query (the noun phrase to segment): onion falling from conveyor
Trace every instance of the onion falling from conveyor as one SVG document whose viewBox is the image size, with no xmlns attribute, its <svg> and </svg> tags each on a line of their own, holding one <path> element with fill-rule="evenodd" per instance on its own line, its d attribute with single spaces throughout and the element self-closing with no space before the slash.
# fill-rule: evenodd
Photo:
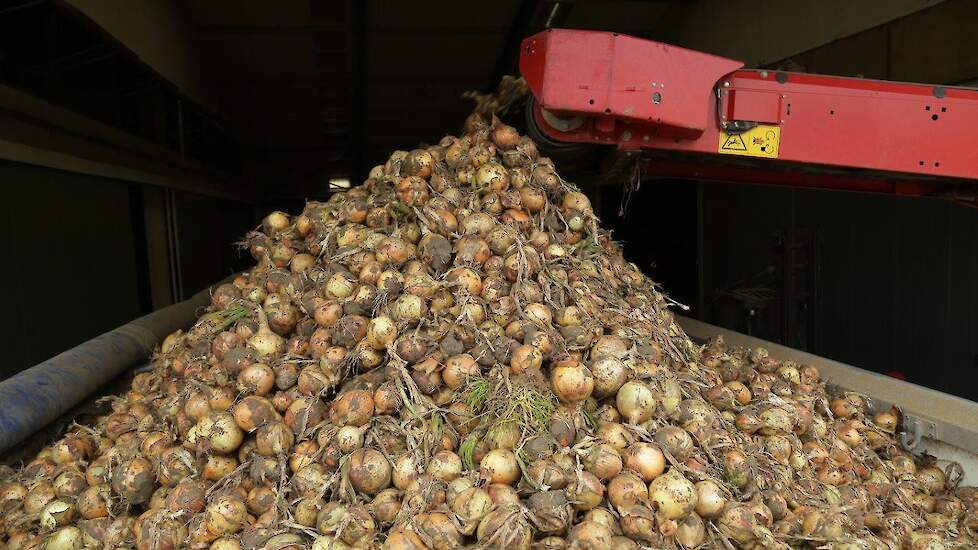
<svg viewBox="0 0 978 550">
<path fill-rule="evenodd" d="M 624 256 L 595 216 L 587 197 L 562 177 L 531 141 L 493 116 L 473 114 L 462 132 L 425 149 L 395 152 L 358 187 L 307 205 L 298 216 L 274 211 L 243 242 L 258 265 L 213 291 L 211 305 L 192 329 L 168 336 L 152 363 L 92 426 L 77 426 L 18 470 L 6 472 L 0 485 L 1 537 L 5 548 L 270 549 L 542 549 L 735 548 L 930 549 L 975 547 L 978 492 L 959 485 L 960 470 L 904 451 L 896 437 L 899 411 L 870 412 L 861 395 L 828 393 L 817 369 L 771 357 L 764 349 L 731 349 L 718 340 L 699 348 L 675 324 L 666 296 Z"/>
</svg>

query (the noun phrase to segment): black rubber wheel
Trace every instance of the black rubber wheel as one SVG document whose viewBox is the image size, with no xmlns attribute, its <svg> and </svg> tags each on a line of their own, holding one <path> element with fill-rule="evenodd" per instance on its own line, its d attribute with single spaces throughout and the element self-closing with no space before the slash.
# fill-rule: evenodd
<svg viewBox="0 0 978 550">
<path fill-rule="evenodd" d="M 533 115 L 535 101 L 532 94 L 528 97 L 524 110 L 526 130 L 527 135 L 536 142 L 539 151 L 545 156 L 556 158 L 561 158 L 572 157 L 593 151 L 594 147 L 592 144 L 583 143 L 571 143 L 556 141 L 550 138 L 538 127 Z"/>
</svg>

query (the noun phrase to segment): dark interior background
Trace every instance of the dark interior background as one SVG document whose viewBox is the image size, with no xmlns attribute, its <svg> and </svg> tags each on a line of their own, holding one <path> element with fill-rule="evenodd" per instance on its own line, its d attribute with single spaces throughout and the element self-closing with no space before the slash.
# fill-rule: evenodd
<svg viewBox="0 0 978 550">
<path fill-rule="evenodd" d="M 394 149 L 408 149 L 456 131 L 472 105 L 460 96 L 466 90 L 489 91 L 506 74 L 515 74 L 520 39 L 548 27 L 604 29 L 646 37 L 745 60 L 749 66 L 950 85 L 970 85 L 978 81 L 977 3 L 970 0 L 909 0 L 903 3 L 793 2 L 748 5 L 710 0 L 502 0 L 461 5 L 447 0 L 285 0 L 273 3 L 243 3 L 235 0 L 119 2 L 103 0 L 0 0 L 0 179 L 4 184 L 2 245 L 8 256 L 2 278 L 14 304 L 0 322 L 10 351 L 0 371 L 5 377 L 140 315 L 185 298 L 250 263 L 232 245 L 270 209 L 299 210 L 305 199 L 327 197 L 332 179 L 359 180 Z M 946 201 L 715 182 L 648 179 L 628 194 L 624 178 L 607 172 L 614 152 L 601 149 L 557 159 L 563 175 L 584 188 L 629 255 L 697 318 L 879 372 L 898 372 L 912 381 L 974 399 L 978 364 L 978 304 L 976 298 L 978 210 Z M 507 119 L 521 124 L 518 108 Z"/>
</svg>

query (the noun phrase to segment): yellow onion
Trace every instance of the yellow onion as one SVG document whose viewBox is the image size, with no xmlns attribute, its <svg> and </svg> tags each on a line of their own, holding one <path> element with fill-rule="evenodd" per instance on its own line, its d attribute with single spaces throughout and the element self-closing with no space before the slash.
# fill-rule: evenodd
<svg viewBox="0 0 978 550">
<path fill-rule="evenodd" d="M 506 449 L 493 449 L 487 453 L 480 463 L 480 472 L 483 478 L 488 479 L 490 483 L 499 483 L 511 485 L 515 483 L 520 477 L 521 473 L 516 455 L 513 451 Z"/>
<path fill-rule="evenodd" d="M 351 483 L 356 490 L 371 495 L 376 494 L 390 485 L 392 478 L 392 468 L 386 457 L 378 450 L 370 448 L 362 448 L 350 454 L 348 475 Z"/>
<path fill-rule="evenodd" d="M 639 424 L 650 419 L 655 411 L 656 403 L 655 395 L 651 388 L 643 382 L 633 380 L 622 385 L 616 394 L 616 404 L 618 409 L 628 422 L 632 424 Z"/>
<path fill-rule="evenodd" d="M 625 466 L 630 469 L 635 471 L 648 483 L 663 473 L 666 466 L 665 457 L 659 448 L 653 444 L 642 442 L 634 442 L 624 451 Z"/>
<path fill-rule="evenodd" d="M 379 316 L 372 319 L 368 324 L 365 339 L 366 343 L 372 348 L 377 350 L 381 350 L 385 349 L 397 339 L 398 332 L 396 324 L 389 317 L 383 316 Z"/>
<path fill-rule="evenodd" d="M 621 457 L 617 450 L 613 446 L 606 444 L 600 444 L 592 447 L 584 456 L 583 462 L 586 469 L 600 480 L 604 481 L 615 477 L 621 472 L 623 465 Z"/>
<path fill-rule="evenodd" d="M 695 488 L 697 495 L 695 509 L 696 513 L 700 516 L 710 519 L 716 518 L 722 513 L 727 502 L 726 495 L 720 486 L 715 482 L 711 480 L 704 480 L 695 484 Z"/>
<path fill-rule="evenodd" d="M 609 549 L 614 548 L 612 541 L 613 534 L 609 528 L 602 524 L 592 521 L 583 521 L 572 528 L 569 534 L 568 539 L 573 548 L 602 549 Z"/>
<path fill-rule="evenodd" d="M 462 463 L 461 459 L 456 453 L 447 450 L 443 450 L 436 453 L 429 461 L 426 469 L 427 473 L 442 481 L 450 481 L 460 476 L 462 472 Z"/>
<path fill-rule="evenodd" d="M 694 509 L 697 503 L 697 492 L 692 483 L 688 480 L 676 469 L 672 467 L 668 472 L 652 481 L 649 486 L 648 491 L 649 498 L 657 507 L 659 513 L 668 519 L 680 519 Z"/>
<path fill-rule="evenodd" d="M 60 529 L 48 536 L 44 543 L 43 548 L 46 550 L 79 550 L 85 546 L 83 536 L 81 530 L 73 526 L 67 526 Z"/>
<path fill-rule="evenodd" d="M 559 400 L 565 403 L 574 403 L 583 401 L 590 396 L 594 387 L 594 379 L 589 370 L 581 363 L 571 360 L 557 362 L 551 369 L 550 381 L 552 390 Z"/>
</svg>

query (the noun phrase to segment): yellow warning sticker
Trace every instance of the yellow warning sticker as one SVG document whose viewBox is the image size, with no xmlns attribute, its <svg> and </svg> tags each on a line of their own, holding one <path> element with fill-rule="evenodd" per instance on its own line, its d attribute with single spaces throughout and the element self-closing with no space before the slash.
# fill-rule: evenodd
<svg viewBox="0 0 978 550">
<path fill-rule="evenodd" d="M 749 130 L 738 134 L 729 134 L 720 130 L 718 152 L 722 154 L 768 158 L 778 158 L 780 135 L 780 127 L 775 125 L 759 125 Z"/>
</svg>

